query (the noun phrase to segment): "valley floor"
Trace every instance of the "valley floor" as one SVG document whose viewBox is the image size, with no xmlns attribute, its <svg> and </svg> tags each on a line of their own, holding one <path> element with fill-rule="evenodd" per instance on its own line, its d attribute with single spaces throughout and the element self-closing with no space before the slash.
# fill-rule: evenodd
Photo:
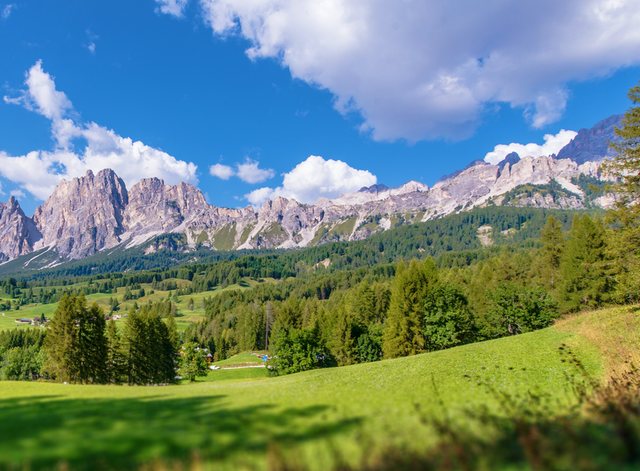
<svg viewBox="0 0 640 471">
<path fill-rule="evenodd" d="M 285 456 L 288 462 L 314 469 L 329 469 L 342 462 L 356 466 L 393 447 L 417 452 L 434 443 L 437 434 L 422 422 L 421 417 L 447 415 L 452 422 L 465 421 L 464 409 L 485 405 L 498 411 L 500 406 L 485 385 L 517 395 L 530 390 L 555 397 L 555 413 L 571 406 L 575 399 L 566 375 L 573 371 L 559 347 L 566 346 L 592 376 L 600 379 L 615 370 L 622 358 L 637 358 L 640 351 L 640 317 L 634 308 L 624 307 L 585 313 L 559 322 L 554 327 L 531 333 L 405 358 L 270 378 L 260 369 L 211 371 L 206 381 L 163 387 L 91 386 L 46 383 L 0 382 L 0 468 L 50 469 L 61 464 L 71 469 L 137 469 L 144 465 L 160 469 L 188 463 L 208 468 L 249 469 L 274 467 Z"/>
</svg>

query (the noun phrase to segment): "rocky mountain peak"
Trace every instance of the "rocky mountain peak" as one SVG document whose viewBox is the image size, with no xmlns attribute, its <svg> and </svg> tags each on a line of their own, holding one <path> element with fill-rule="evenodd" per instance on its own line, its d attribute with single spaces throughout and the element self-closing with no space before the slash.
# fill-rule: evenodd
<svg viewBox="0 0 640 471">
<path fill-rule="evenodd" d="M 11 196 L 6 204 L 0 202 L 0 263 L 30 253 L 33 249 L 35 243 L 42 237 L 32 220 L 25 215 L 16 198 Z"/>
<path fill-rule="evenodd" d="M 185 183 L 181 183 L 177 185 L 168 185 L 162 180 L 158 178 L 145 178 L 132 186 L 129 195 L 129 203 L 124 214 L 124 225 L 129 238 L 137 237 L 142 234 L 167 232 L 172 230 L 186 221 L 192 219 L 198 214 L 206 211 L 209 207 L 201 191 L 192 185 Z"/>
<path fill-rule="evenodd" d="M 425 192 L 429 190 L 428 186 L 420 182 L 412 180 L 403 185 L 391 191 L 391 193 L 398 195 L 407 193 L 418 192 Z"/>
<path fill-rule="evenodd" d="M 144 178 L 127 190 L 123 181 L 111 170 L 107 169 L 61 182 L 49 198 L 36 211 L 33 218 L 26 217 L 15 197 L 0 206 L 0 263 L 42 248 L 52 249 L 64 258 L 81 258 L 120 244 L 127 248 L 140 245 L 161 234 L 174 233 L 184 236 L 183 247 L 208 247 L 217 250 L 302 247 L 336 241 L 361 239 L 398 225 L 426 220 L 488 204 L 561 208 L 581 208 L 608 204 L 605 197 L 590 200 L 580 176 L 601 180 L 600 162 L 620 118 L 612 117 L 587 130 L 581 130 L 573 141 L 560 152 L 558 156 L 522 157 L 515 153 L 510 154 L 498 165 L 476 160 L 462 170 L 444 178 L 431 187 L 413 180 L 393 190 L 379 183 L 333 199 L 321 199 L 312 204 L 303 204 L 291 198 L 277 197 L 258 208 L 228 209 L 209 205 L 199 189 L 187 183 L 169 185 L 159 178 Z"/>
<path fill-rule="evenodd" d="M 124 182 L 111 170 L 103 170 L 95 174 L 89 170 L 84 176 L 62 181 L 43 205 L 37 208 L 33 218 L 34 223 L 42 235 L 39 246 L 56 248 L 61 255 L 71 258 L 81 258 L 95 253 L 103 248 L 117 245 L 120 241 L 119 237 L 124 231 L 122 224 L 124 209 L 128 203 L 128 194 Z"/>
<path fill-rule="evenodd" d="M 580 129 L 576 137 L 558 152 L 557 159 L 570 159 L 580 164 L 591 161 L 600 161 L 612 155 L 611 142 L 617 139 L 615 132 L 616 128 L 621 126 L 622 119 L 622 115 L 613 115 L 595 124 L 592 128 L 586 129 Z"/>
</svg>

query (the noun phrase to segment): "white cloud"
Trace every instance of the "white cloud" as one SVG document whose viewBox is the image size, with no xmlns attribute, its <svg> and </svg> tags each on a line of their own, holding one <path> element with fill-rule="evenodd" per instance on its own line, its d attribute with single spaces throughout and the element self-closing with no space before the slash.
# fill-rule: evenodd
<svg viewBox="0 0 640 471">
<path fill-rule="evenodd" d="M 260 168 L 259 162 L 249 158 L 246 158 L 244 162 L 235 164 L 235 169 L 230 166 L 218 163 L 210 166 L 209 173 L 213 176 L 224 180 L 228 180 L 234 176 L 247 183 L 251 184 L 260 183 L 274 177 L 275 173 L 273 169 L 266 169 Z"/>
<path fill-rule="evenodd" d="M 255 206 L 259 206 L 266 201 L 274 198 L 277 194 L 275 189 L 268 187 L 263 187 L 255 190 L 245 195 L 245 197 L 251 204 Z"/>
<path fill-rule="evenodd" d="M 313 155 L 298 164 L 289 172 L 284 174 L 282 185 L 276 188 L 263 187 L 253 191 L 245 196 L 250 203 L 257 206 L 267 200 L 279 196 L 291 198 L 303 203 L 312 203 L 321 198 L 334 198 L 346 193 L 356 191 L 363 187 L 374 185 L 377 181 L 377 177 L 368 171 L 353 168 L 343 161 L 330 159 L 326 160 L 322 157 Z"/>
<path fill-rule="evenodd" d="M 23 91 L 21 95 L 13 98 L 5 95 L 4 102 L 14 104 L 20 104 L 26 108 L 35 111 L 44 116 L 52 120 L 59 120 L 72 108 L 72 104 L 65 94 L 66 93 L 57 90 L 55 85 L 54 78 L 42 69 L 42 61 L 38 60 L 29 70 L 26 74 L 25 84 L 27 85 L 27 90 Z"/>
<path fill-rule="evenodd" d="M 16 6 L 15 4 L 5 4 L 0 13 L 0 15 L 4 20 L 8 19 L 11 15 Z"/>
<path fill-rule="evenodd" d="M 521 108 L 534 127 L 542 127 L 558 119 L 567 105 L 567 82 L 605 76 L 618 68 L 640 63 L 640 0 L 523 0 L 518 2 L 488 1 L 407 0 L 393 2 L 382 0 L 200 0 L 205 19 L 217 35 L 239 34 L 251 42 L 246 54 L 253 59 L 270 58 L 280 61 L 295 77 L 334 93 L 337 109 L 343 112 L 358 111 L 363 117 L 362 130 L 370 130 L 375 139 L 385 140 L 403 138 L 410 140 L 441 137 L 460 138 L 473 132 L 487 106 L 497 103 Z"/>
<path fill-rule="evenodd" d="M 273 177 L 276 173 L 271 169 L 261 169 L 257 161 L 248 158 L 242 163 L 236 165 L 236 176 L 244 182 L 252 184 L 263 182 Z"/>
<path fill-rule="evenodd" d="M 83 175 L 89 170 L 96 172 L 106 168 L 112 168 L 129 186 L 144 177 L 158 177 L 173 185 L 182 181 L 197 183 L 197 166 L 193 163 L 179 160 L 163 151 L 149 146 L 140 141 L 118 135 L 115 131 L 94 123 L 79 124 L 66 116 L 73 111 L 71 103 L 64 93 L 56 90 L 53 78 L 42 69 L 42 65 L 39 60 L 28 72 L 25 82 L 27 88 L 18 99 L 5 97 L 5 101 L 22 105 L 43 115 L 51 120 L 51 130 L 56 148 L 52 151 L 35 150 L 19 157 L 0 151 L 0 175 L 19 185 L 39 199 L 46 199 L 61 180 Z M 84 144 L 80 151 L 71 150 L 72 141 Z"/>
<path fill-rule="evenodd" d="M 158 11 L 161 13 L 170 15 L 179 18 L 184 16 L 184 12 L 186 7 L 188 3 L 188 0 L 156 0 L 158 7 Z"/>
<path fill-rule="evenodd" d="M 92 54 L 95 54 L 96 50 L 96 44 L 94 41 L 90 41 L 86 46 L 87 50 Z"/>
<path fill-rule="evenodd" d="M 574 131 L 564 129 L 555 134 L 548 134 L 544 135 L 544 144 L 533 143 L 523 144 L 518 143 L 502 144 L 496 145 L 493 151 L 487 153 L 484 158 L 485 161 L 495 165 L 502 161 L 508 155 L 513 152 L 518 153 L 520 157 L 530 157 L 546 156 L 556 154 L 574 138 L 578 134 Z"/>
<path fill-rule="evenodd" d="M 219 178 L 223 180 L 229 180 L 235 173 L 234 169 L 230 166 L 218 163 L 210 166 L 209 171 L 210 175 Z"/>
</svg>

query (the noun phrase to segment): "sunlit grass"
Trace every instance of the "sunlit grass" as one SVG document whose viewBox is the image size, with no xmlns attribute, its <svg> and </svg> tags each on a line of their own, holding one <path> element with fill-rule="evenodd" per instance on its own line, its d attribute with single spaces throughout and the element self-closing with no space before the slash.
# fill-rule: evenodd
<svg viewBox="0 0 640 471">
<path fill-rule="evenodd" d="M 327 469 L 339 458 L 356 463 L 367 450 L 393 445 L 420 450 L 434 441 L 433 431 L 423 426 L 416 412 L 416 404 L 423 414 L 441 414 L 446 410 L 452 420 L 464 420 L 463 409 L 484 404 L 493 409 L 498 406 L 485 389 L 464 376 L 473 375 L 515 394 L 531 390 L 552 394 L 568 407 L 573 399 L 566 378 L 569 366 L 561 361 L 559 347 L 566 343 L 596 378 L 607 368 L 606 338 L 629 337 L 629 348 L 638 351 L 636 314 L 626 309 L 610 309 L 578 316 L 542 331 L 406 358 L 303 373 L 281 377 L 267 377 L 265 368 L 211 371 L 206 378 L 193 383 L 159 387 L 96 386 L 6 382 L 0 384 L 0 468 L 29 462 L 32 469 L 53 467 L 62 461 L 74 468 L 90 468 L 98 463 L 110 468 L 127 469 L 155 460 L 165 463 L 190 461 L 196 455 L 199 462 L 229 469 L 265 467 L 268 455 L 275 449 L 284 451 L 314 469 Z M 596 339 L 588 332 L 597 330 L 600 340 Z"/>
</svg>

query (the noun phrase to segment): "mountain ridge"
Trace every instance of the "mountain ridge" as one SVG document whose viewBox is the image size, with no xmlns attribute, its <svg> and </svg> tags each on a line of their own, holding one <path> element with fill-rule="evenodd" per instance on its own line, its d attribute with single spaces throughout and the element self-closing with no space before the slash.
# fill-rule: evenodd
<svg viewBox="0 0 640 471">
<path fill-rule="evenodd" d="M 201 190 L 187 183 L 168 185 L 160 178 L 145 178 L 128 188 L 113 170 L 109 169 L 62 181 L 47 200 L 38 207 L 31 218 L 27 217 L 13 196 L 8 203 L 0 203 L 0 264 L 42 249 L 55 250 L 62 261 L 79 259 L 119 246 L 136 247 L 162 234 L 184 234 L 189 247 L 220 250 L 290 248 L 311 246 L 334 241 L 358 240 L 402 224 L 424 221 L 481 206 L 503 205 L 567 209 L 579 209 L 591 206 L 606 207 L 611 204 L 611 194 L 588 200 L 586 188 L 581 187 L 581 181 L 604 181 L 600 161 L 608 156 L 603 154 L 603 132 L 611 133 L 617 116 L 598 123 L 592 134 L 584 130 L 557 155 L 566 157 L 548 156 L 536 157 L 512 155 L 496 165 L 476 160 L 465 168 L 441 180 L 431 187 L 416 181 L 410 181 L 397 188 L 376 185 L 332 199 L 321 199 L 312 205 L 281 197 L 267 201 L 259 207 L 223 208 L 208 204 Z M 572 148 L 580 151 L 577 159 L 566 158 Z M 580 162 L 587 154 L 593 159 Z"/>
</svg>

